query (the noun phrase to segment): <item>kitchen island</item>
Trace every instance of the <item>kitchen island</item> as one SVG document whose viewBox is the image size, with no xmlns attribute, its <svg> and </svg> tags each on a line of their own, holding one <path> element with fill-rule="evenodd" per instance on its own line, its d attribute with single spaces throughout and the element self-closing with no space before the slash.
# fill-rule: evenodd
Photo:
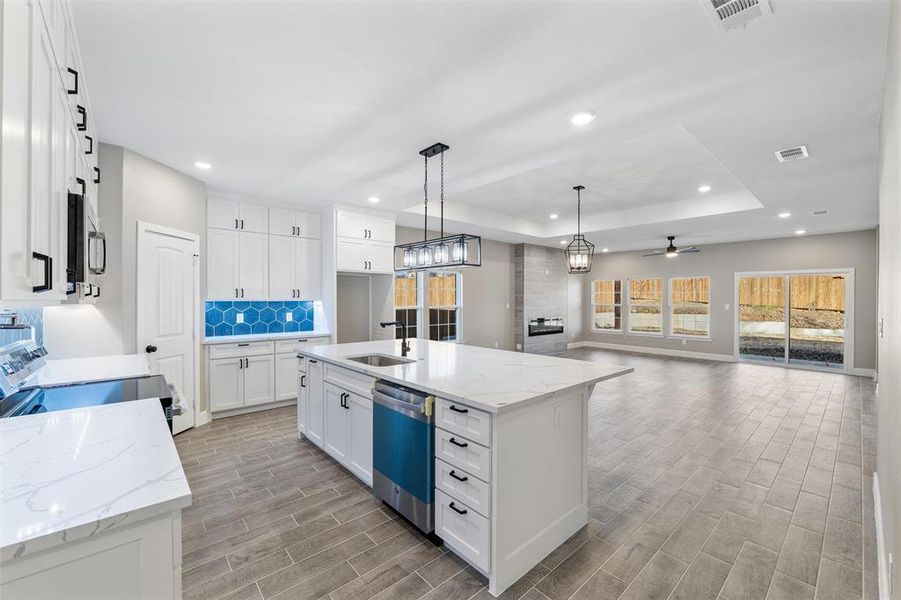
<svg viewBox="0 0 901 600">
<path fill-rule="evenodd" d="M 416 339 L 405 359 L 401 355 L 401 340 L 298 347 L 300 365 L 298 415 L 299 433 L 324 449 L 370 486 L 373 481 L 373 457 L 399 442 L 380 438 L 378 427 L 373 433 L 373 386 L 395 384 L 428 395 L 422 412 L 434 411 L 434 493 L 435 533 L 449 548 L 489 578 L 489 590 L 494 596 L 502 593 L 587 522 L 587 404 L 596 383 L 632 372 L 632 368 Z M 358 361 L 373 355 L 383 356 L 382 362 L 405 361 L 384 367 Z"/>
<path fill-rule="evenodd" d="M 181 594 L 181 509 L 191 504 L 191 493 L 158 398 L 35 414 L 0 420 L 0 523 L 0 596 L 7 598 L 178 598 Z"/>
</svg>

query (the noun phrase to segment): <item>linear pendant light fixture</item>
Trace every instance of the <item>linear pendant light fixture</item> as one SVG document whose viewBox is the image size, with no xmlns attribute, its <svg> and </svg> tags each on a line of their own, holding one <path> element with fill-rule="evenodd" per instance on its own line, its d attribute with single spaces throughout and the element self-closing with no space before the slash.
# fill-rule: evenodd
<svg viewBox="0 0 901 600">
<path fill-rule="evenodd" d="M 396 245 L 394 249 L 394 264 L 395 272 L 412 274 L 419 271 L 438 271 L 481 266 L 481 237 L 468 234 L 444 236 L 444 153 L 450 147 L 442 143 L 437 143 L 418 152 L 424 157 L 424 234 L 422 241 Z M 440 234 L 438 238 L 428 240 L 428 160 L 436 155 L 440 156 L 441 171 L 440 186 Z"/>
<path fill-rule="evenodd" d="M 565 249 L 569 273 L 581 274 L 590 273 L 591 266 L 595 245 L 587 241 L 581 233 L 580 223 L 581 213 L 581 191 L 586 188 L 581 185 L 572 187 L 577 193 L 577 231 L 572 240 Z"/>
</svg>

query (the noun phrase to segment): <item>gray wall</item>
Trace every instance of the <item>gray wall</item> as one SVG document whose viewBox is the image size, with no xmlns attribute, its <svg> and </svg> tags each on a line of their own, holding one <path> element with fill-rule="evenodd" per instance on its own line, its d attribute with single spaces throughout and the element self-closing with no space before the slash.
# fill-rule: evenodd
<svg viewBox="0 0 901 600">
<path fill-rule="evenodd" d="M 569 285 L 564 253 L 559 249 L 529 244 L 519 244 L 514 247 L 515 259 L 515 295 L 514 328 L 516 348 L 528 353 L 549 354 L 566 351 L 570 336 L 568 318 L 568 301 Z M 540 317 L 555 318 L 563 318 L 565 322 L 565 333 L 528 337 L 528 323 L 531 319 Z"/>
<path fill-rule="evenodd" d="M 482 239 L 482 267 L 462 269 L 463 289 L 462 330 L 464 342 L 471 345 L 512 350 L 514 346 L 513 307 L 514 264 L 513 245 Z M 423 230 L 397 226 L 396 239 L 398 244 L 422 240 Z M 438 237 L 437 232 L 429 232 L 430 237 Z"/>
<path fill-rule="evenodd" d="M 883 318 L 883 336 L 878 339 L 879 358 L 878 441 L 877 464 L 885 546 L 885 552 L 894 554 L 894 590 L 888 592 L 891 597 L 901 597 L 901 5 L 896 2 L 892 7 L 881 133 L 880 204 L 880 268 L 879 317 Z M 866 420 L 864 425 L 873 426 L 871 420 Z"/>
<path fill-rule="evenodd" d="M 581 289 L 584 320 L 583 340 L 642 347 L 727 355 L 734 355 L 734 272 L 767 271 L 827 268 L 855 268 L 854 368 L 875 368 L 876 343 L 877 237 L 875 230 L 788 238 L 703 246 L 701 253 L 683 255 L 673 259 L 662 257 L 641 257 L 642 252 L 627 252 L 596 255 L 591 273 L 583 277 Z M 677 276 L 706 276 L 711 277 L 711 341 L 689 340 L 683 345 L 682 340 L 615 333 L 591 332 L 591 303 L 590 292 L 592 279 L 655 277 L 666 279 Z"/>
</svg>

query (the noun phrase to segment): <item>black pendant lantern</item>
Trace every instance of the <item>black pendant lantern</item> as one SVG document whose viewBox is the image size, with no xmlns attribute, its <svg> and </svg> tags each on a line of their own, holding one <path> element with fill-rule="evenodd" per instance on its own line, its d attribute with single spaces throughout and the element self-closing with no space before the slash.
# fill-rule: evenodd
<svg viewBox="0 0 901 600">
<path fill-rule="evenodd" d="M 444 152 L 450 148 L 441 142 L 419 151 L 424 158 L 424 235 L 422 241 L 396 245 L 394 249 L 394 267 L 396 273 L 406 273 L 411 276 L 418 271 L 438 271 L 481 266 L 481 240 L 479 236 L 468 234 L 444 235 Z M 428 240 L 428 160 L 436 155 L 440 157 L 440 234 L 438 238 Z"/>
<path fill-rule="evenodd" d="M 581 203 L 581 191 L 586 188 L 580 184 L 572 188 L 577 191 L 577 232 L 566 248 L 565 251 L 569 273 L 584 274 L 590 272 L 595 245 L 586 240 L 580 229 Z"/>
</svg>

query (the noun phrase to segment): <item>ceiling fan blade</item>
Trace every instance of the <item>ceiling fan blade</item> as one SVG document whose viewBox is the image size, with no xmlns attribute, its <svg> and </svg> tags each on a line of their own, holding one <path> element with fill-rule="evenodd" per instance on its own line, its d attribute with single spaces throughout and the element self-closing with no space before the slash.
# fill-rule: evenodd
<svg viewBox="0 0 901 600">
<path fill-rule="evenodd" d="M 664 254 L 666 252 L 663 250 L 655 250 L 650 253 L 642 255 L 644 257 L 656 256 L 660 256 Z"/>
<path fill-rule="evenodd" d="M 697 253 L 701 251 L 697 247 L 691 246 L 692 247 L 687 247 L 683 249 L 679 249 L 677 252 L 680 254 L 687 253 Z"/>
</svg>

